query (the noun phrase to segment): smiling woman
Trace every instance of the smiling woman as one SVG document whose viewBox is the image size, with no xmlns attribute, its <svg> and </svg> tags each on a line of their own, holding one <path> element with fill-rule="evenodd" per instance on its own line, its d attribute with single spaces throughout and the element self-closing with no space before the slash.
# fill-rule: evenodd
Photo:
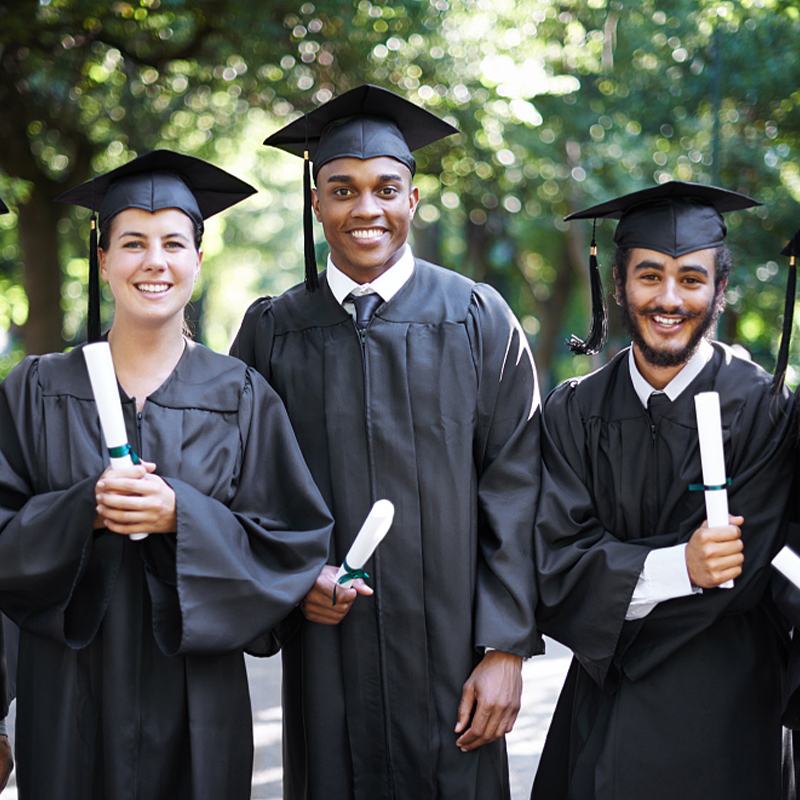
<svg viewBox="0 0 800 800">
<path fill-rule="evenodd" d="M 188 341 L 182 333 L 183 313 L 202 263 L 203 220 L 254 192 L 251 187 L 205 161 L 157 150 L 63 195 L 62 200 L 100 209 L 99 270 L 115 298 L 115 317 L 108 336 L 118 380 L 128 440 L 143 461 L 133 467 L 104 469 L 106 452 L 81 350 L 23 360 L 0 387 L 0 608 L 21 627 L 17 693 L 17 780 L 21 794 L 34 800 L 145 797 L 155 800 L 249 799 L 252 764 L 252 726 L 243 649 L 265 656 L 277 648 L 276 628 L 309 590 L 326 559 L 331 520 L 300 453 L 281 401 L 263 379 L 241 362 Z M 135 533 L 151 533 L 144 541 L 133 541 Z"/>
</svg>

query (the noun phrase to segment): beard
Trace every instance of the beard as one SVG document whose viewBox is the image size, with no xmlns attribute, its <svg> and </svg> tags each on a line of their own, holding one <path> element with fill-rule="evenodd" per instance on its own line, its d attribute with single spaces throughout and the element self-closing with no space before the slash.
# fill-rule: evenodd
<svg viewBox="0 0 800 800">
<path fill-rule="evenodd" d="M 715 325 L 722 311 L 719 295 L 715 297 L 704 313 L 689 313 L 681 310 L 671 312 L 659 307 L 646 309 L 636 308 L 631 309 L 626 293 L 622 291 L 620 299 L 620 309 L 622 325 L 648 364 L 654 367 L 675 367 L 687 363 L 695 353 L 701 341 Z M 669 316 L 681 315 L 688 320 L 703 317 L 685 346 L 679 350 L 659 349 L 653 347 L 645 341 L 637 317 L 646 314 L 663 314 Z"/>
</svg>

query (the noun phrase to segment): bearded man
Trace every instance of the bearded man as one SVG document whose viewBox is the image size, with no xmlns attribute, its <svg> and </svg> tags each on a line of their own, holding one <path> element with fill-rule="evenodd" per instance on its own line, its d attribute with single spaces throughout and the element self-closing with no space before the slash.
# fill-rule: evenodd
<svg viewBox="0 0 800 800">
<path fill-rule="evenodd" d="M 540 630 L 570 647 L 575 654 L 543 751 L 531 797 L 584 800 L 777 799 L 781 796 L 782 731 L 780 685 L 788 638 L 769 591 L 770 561 L 783 544 L 792 471 L 792 400 L 789 390 L 772 393 L 770 374 L 724 345 L 708 340 L 721 311 L 731 263 L 722 213 L 758 204 L 750 198 L 720 189 L 675 181 L 580 212 L 571 218 L 616 217 L 615 296 L 633 343 L 595 373 L 561 384 L 545 402 L 542 448 L 544 471 L 536 529 Z M 693 395 L 710 391 L 719 393 L 731 517 L 727 526 L 707 526 Z"/>
</svg>

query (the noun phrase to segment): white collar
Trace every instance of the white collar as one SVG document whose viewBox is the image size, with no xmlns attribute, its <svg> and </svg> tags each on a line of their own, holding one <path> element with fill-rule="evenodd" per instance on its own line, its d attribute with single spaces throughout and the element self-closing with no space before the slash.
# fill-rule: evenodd
<svg viewBox="0 0 800 800">
<path fill-rule="evenodd" d="M 327 262 L 327 280 L 332 293 L 338 302 L 343 305 L 348 295 L 352 292 L 357 295 L 375 293 L 379 294 L 383 301 L 387 302 L 397 293 L 413 274 L 414 268 L 414 257 L 409 245 L 405 243 L 403 253 L 398 261 L 373 281 L 365 284 L 358 284 L 336 267 L 329 254 Z"/>
<path fill-rule="evenodd" d="M 642 404 L 646 408 L 651 394 L 658 392 L 666 394 L 670 401 L 675 401 L 701 371 L 711 358 L 713 354 L 713 346 L 704 338 L 691 358 L 670 382 L 661 390 L 655 389 L 641 374 L 636 364 L 632 345 L 629 350 L 629 370 L 633 386 Z"/>
</svg>

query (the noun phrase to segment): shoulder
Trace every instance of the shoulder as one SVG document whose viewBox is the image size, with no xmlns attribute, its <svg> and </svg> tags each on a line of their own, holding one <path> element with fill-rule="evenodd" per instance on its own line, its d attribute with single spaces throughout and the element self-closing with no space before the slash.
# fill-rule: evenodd
<svg viewBox="0 0 800 800">
<path fill-rule="evenodd" d="M 613 356 L 611 360 L 598 369 L 584 376 L 573 377 L 563 382 L 550 392 L 545 402 L 545 412 L 553 413 L 568 406 L 573 406 L 583 419 L 595 416 L 601 416 L 611 393 L 627 386 L 633 391 L 628 365 L 628 347 Z"/>
<path fill-rule="evenodd" d="M 83 345 L 64 353 L 54 353 L 38 356 L 31 356 L 23 360 L 17 369 L 24 369 L 28 379 L 37 381 L 43 396 L 70 396 L 89 400 L 93 399 L 83 353 Z"/>
</svg>

